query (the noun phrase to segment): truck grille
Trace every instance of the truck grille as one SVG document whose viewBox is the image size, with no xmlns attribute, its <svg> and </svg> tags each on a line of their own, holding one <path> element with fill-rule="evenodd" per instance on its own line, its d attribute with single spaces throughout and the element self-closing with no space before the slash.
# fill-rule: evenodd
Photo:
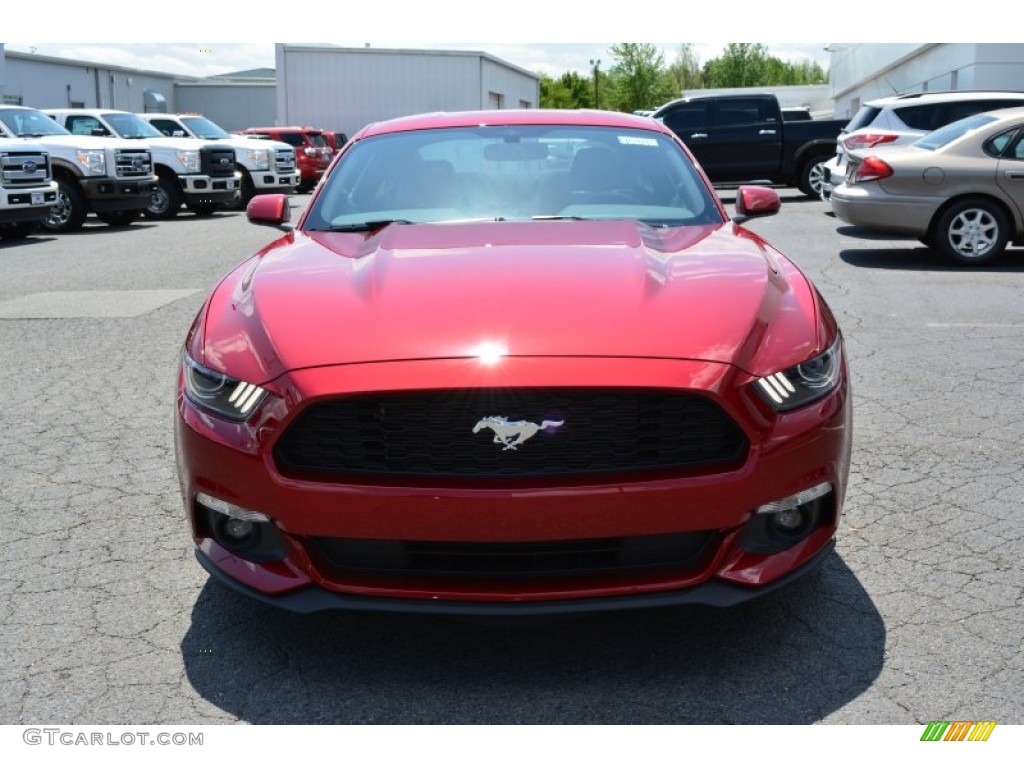
<svg viewBox="0 0 1024 768">
<path fill-rule="evenodd" d="M 524 478 L 679 469 L 722 467 L 741 463 L 749 448 L 745 435 L 717 404 L 699 395 L 669 390 L 625 389 L 556 389 L 461 390 L 362 395 L 315 403 L 301 412 L 274 448 L 275 461 L 282 474 L 340 479 L 347 475 L 381 475 L 393 477 Z M 484 425 L 474 434 L 478 422 L 489 416 L 501 416 L 510 421 L 527 421 L 545 427 L 512 449 L 498 441 L 497 431 Z"/>
<path fill-rule="evenodd" d="M 209 145 L 201 148 L 201 173 L 213 177 L 229 177 L 235 174 L 235 156 L 234 149 L 228 146 L 214 145 Z"/>
<path fill-rule="evenodd" d="M 0 171 L 5 186 L 31 186 L 46 182 L 50 179 L 50 169 L 48 155 L 40 152 L 15 152 L 0 153 Z"/>
<path fill-rule="evenodd" d="M 295 172 L 296 165 L 295 154 L 293 150 L 287 149 L 281 149 L 276 151 L 275 156 L 275 169 L 278 174 L 290 174 Z"/>
<path fill-rule="evenodd" d="M 319 559 L 328 567 L 341 571 L 367 575 L 413 577 L 452 577 L 478 579 L 507 579 L 541 577 L 604 575 L 640 570 L 680 570 L 698 566 L 704 559 L 708 544 L 716 539 L 714 532 L 698 532 L 598 539 L 490 543 L 369 540 L 336 538 L 318 538 L 310 540 Z"/>
<path fill-rule="evenodd" d="M 146 150 L 115 150 L 115 159 L 116 174 L 118 178 L 139 178 L 152 176 L 152 162 L 150 152 Z"/>
</svg>

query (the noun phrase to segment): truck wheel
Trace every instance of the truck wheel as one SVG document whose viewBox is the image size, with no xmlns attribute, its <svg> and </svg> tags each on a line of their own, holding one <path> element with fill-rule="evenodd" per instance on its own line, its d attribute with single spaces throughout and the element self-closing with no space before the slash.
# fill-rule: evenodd
<svg viewBox="0 0 1024 768">
<path fill-rule="evenodd" d="M 45 229 L 55 232 L 69 232 L 79 230 L 84 222 L 87 214 L 86 203 L 81 192 L 75 183 L 59 177 L 56 181 L 58 188 L 55 205 L 51 207 L 49 215 L 41 223 Z"/>
<path fill-rule="evenodd" d="M 38 222 L 34 221 L 20 222 L 5 224 L 0 224 L 0 240 L 19 240 L 28 237 L 35 229 Z"/>
<path fill-rule="evenodd" d="M 225 208 L 232 210 L 244 210 L 249 202 L 256 194 L 255 186 L 250 175 L 247 171 L 242 171 L 241 176 L 239 192 Z"/>
<path fill-rule="evenodd" d="M 117 211 L 99 212 L 96 214 L 99 219 L 110 226 L 115 227 L 124 227 L 130 225 L 138 219 L 140 212 L 136 210 L 128 210 L 124 211 Z"/>
<path fill-rule="evenodd" d="M 820 199 L 822 186 L 824 179 L 824 165 L 834 156 L 831 154 L 812 156 L 802 167 L 798 181 L 798 187 L 805 195 Z"/>
<path fill-rule="evenodd" d="M 146 210 L 146 218 L 161 219 L 169 219 L 176 216 L 181 205 L 182 199 L 176 180 L 162 175 L 158 181 L 157 187 L 151 195 Z"/>
<path fill-rule="evenodd" d="M 981 198 L 970 198 L 960 201 L 946 209 L 938 219 L 932 232 L 932 240 L 934 247 L 957 263 L 967 266 L 977 266 L 989 263 L 1002 254 L 1009 239 L 1009 226 L 1006 215 L 996 204 Z"/>
</svg>

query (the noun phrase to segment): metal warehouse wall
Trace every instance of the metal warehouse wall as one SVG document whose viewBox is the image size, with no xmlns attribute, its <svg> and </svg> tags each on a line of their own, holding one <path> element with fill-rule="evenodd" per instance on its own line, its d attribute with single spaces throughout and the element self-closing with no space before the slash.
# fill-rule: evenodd
<svg viewBox="0 0 1024 768">
<path fill-rule="evenodd" d="M 168 109 L 173 109 L 174 76 L 134 72 L 82 63 L 58 60 L 46 60 L 41 57 L 25 57 L 6 50 L 6 80 L 2 95 L 20 97 L 23 105 L 38 108 L 57 108 L 70 106 L 72 102 L 78 102 L 88 108 L 101 107 L 140 113 L 144 108 L 144 91 L 148 89 L 161 93 L 168 99 Z"/>
<path fill-rule="evenodd" d="M 891 95 L 929 91 L 954 90 L 1021 90 L 1024 86 L 1024 44 L 968 43 L 943 43 L 939 44 L 836 44 L 831 47 L 830 81 L 836 104 L 836 117 L 851 117 L 865 101 Z"/>
<path fill-rule="evenodd" d="M 175 98 L 180 112 L 196 112 L 202 114 L 226 130 L 230 131 L 253 127 L 275 126 L 276 103 L 275 86 L 271 84 L 264 85 L 248 84 L 186 84 L 178 83 L 175 87 Z"/>
<path fill-rule="evenodd" d="M 277 92 L 277 125 L 301 124 L 342 131 L 351 135 L 369 123 L 394 117 L 425 112 L 487 109 L 489 93 L 501 95 L 505 107 L 519 107 L 521 101 L 537 107 L 538 77 L 475 53 L 439 51 L 321 48 L 277 44 L 276 48 Z"/>
</svg>

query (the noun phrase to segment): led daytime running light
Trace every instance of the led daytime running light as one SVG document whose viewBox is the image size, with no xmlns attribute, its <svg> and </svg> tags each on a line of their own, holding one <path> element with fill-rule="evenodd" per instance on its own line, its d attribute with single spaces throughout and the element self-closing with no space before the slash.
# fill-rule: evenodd
<svg viewBox="0 0 1024 768">
<path fill-rule="evenodd" d="M 801 506 L 824 496 L 833 490 L 830 483 L 824 482 L 793 495 L 759 506 L 756 510 L 757 514 L 775 514 Z"/>
</svg>

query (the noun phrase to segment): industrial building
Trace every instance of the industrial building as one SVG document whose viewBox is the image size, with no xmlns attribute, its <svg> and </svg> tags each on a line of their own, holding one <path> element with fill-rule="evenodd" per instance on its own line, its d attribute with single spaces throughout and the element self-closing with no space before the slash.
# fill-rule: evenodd
<svg viewBox="0 0 1024 768">
<path fill-rule="evenodd" d="M 1024 44 L 980 43 L 935 43 L 927 44 L 876 43 L 872 44 L 830 44 L 827 49 L 831 53 L 829 70 L 831 95 L 835 103 L 835 117 L 840 118 L 853 116 L 864 102 L 880 97 L 927 91 L 970 90 L 1020 90 L 1024 79 Z"/>
<path fill-rule="evenodd" d="M 276 44 L 276 69 L 265 69 L 201 78 L 5 50 L 0 43 L 0 97 L 3 103 L 43 108 L 62 107 L 106 108 L 136 112 L 200 112 L 229 131 L 256 126 L 303 124 L 351 134 L 370 122 L 419 112 L 538 107 L 540 76 L 483 52 L 358 48 Z"/>
</svg>

